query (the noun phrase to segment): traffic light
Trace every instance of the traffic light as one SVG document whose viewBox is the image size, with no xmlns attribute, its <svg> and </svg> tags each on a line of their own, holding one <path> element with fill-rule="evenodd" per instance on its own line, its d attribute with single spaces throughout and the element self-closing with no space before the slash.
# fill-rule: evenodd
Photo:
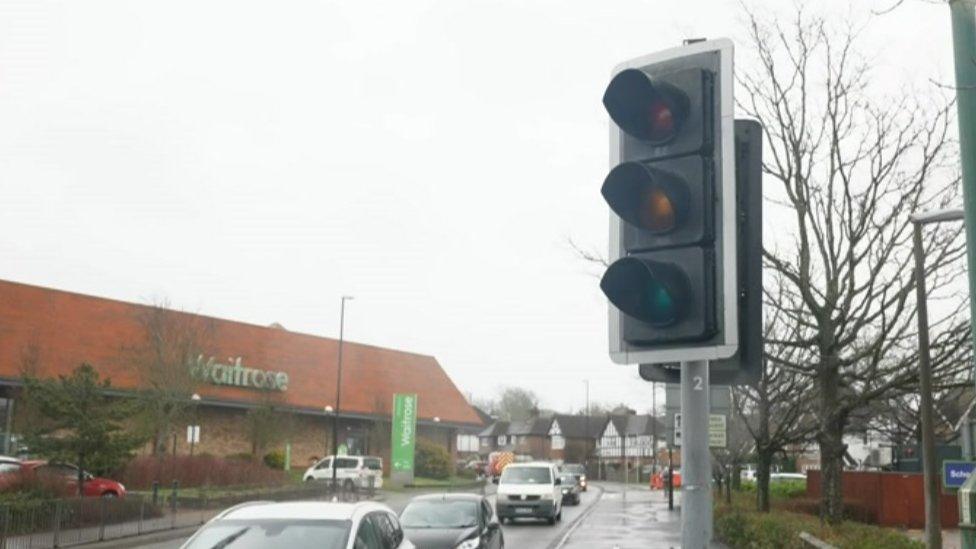
<svg viewBox="0 0 976 549">
<path fill-rule="evenodd" d="M 735 167 L 732 120 L 732 43 L 726 39 L 691 44 L 625 63 L 616 70 L 602 99 L 611 120 L 611 169 L 600 190 L 611 211 L 610 264 L 599 285 L 612 305 L 610 317 L 610 353 L 613 360 L 623 364 L 722 359 L 734 355 L 738 345 L 737 286 L 735 220 Z"/>
<path fill-rule="evenodd" d="M 737 246 L 739 346 L 736 352 L 732 357 L 710 361 L 710 385 L 757 385 L 763 370 L 762 353 L 763 338 L 762 333 L 762 128 L 758 122 L 750 120 L 735 120 L 736 198 L 737 205 L 736 226 Z M 654 364 L 640 364 L 639 372 L 641 377 L 648 381 L 680 383 L 680 363 Z"/>
</svg>

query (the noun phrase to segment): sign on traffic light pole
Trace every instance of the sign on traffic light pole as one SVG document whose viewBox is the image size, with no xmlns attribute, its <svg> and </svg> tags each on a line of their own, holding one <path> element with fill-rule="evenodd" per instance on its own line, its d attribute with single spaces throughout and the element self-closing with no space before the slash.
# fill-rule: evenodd
<svg viewBox="0 0 976 549">
<path fill-rule="evenodd" d="M 739 348 L 740 306 L 746 305 L 739 277 L 754 275 L 738 257 L 740 214 L 747 214 L 740 205 L 737 179 L 744 191 L 752 191 L 744 174 L 737 178 L 733 112 L 733 46 L 729 40 L 701 41 L 626 62 L 616 68 L 602 100 L 613 123 L 610 134 L 611 169 L 600 190 L 610 209 L 610 263 L 599 285 L 611 303 L 609 328 L 611 360 L 623 364 L 680 364 L 683 458 L 682 546 L 697 549 L 708 545 L 712 535 L 711 466 L 708 446 L 709 362 L 734 358 Z M 756 126 L 744 125 L 742 131 L 752 136 Z M 759 220 L 748 220 L 760 228 Z"/>
</svg>

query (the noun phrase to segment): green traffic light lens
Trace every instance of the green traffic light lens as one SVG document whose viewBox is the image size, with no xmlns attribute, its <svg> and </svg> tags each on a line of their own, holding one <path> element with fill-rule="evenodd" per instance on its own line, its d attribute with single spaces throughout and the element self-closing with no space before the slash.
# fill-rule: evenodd
<svg viewBox="0 0 976 549">
<path fill-rule="evenodd" d="M 680 322 L 689 299 L 687 275 L 678 267 L 671 263 L 627 257 L 612 263 L 600 283 L 601 288 L 610 301 L 624 313 L 657 328 L 665 328 Z"/>
<path fill-rule="evenodd" d="M 645 317 L 651 325 L 664 326 L 671 324 L 676 320 L 677 314 L 675 300 L 669 291 L 655 279 L 648 280 L 644 298 Z"/>
</svg>

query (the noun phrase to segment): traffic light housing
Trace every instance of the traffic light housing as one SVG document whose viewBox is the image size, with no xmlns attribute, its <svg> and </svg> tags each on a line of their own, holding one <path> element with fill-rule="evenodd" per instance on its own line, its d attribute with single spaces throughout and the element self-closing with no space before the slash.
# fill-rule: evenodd
<svg viewBox="0 0 976 549">
<path fill-rule="evenodd" d="M 735 222 L 735 184 L 732 117 L 732 44 L 728 39 L 696 43 L 626 62 L 617 68 L 602 98 L 611 121 L 611 169 L 600 190 L 611 211 L 610 263 L 599 285 L 610 302 L 610 358 L 624 364 L 724 359 L 734 355 L 738 345 L 737 284 Z"/>
<path fill-rule="evenodd" d="M 735 120 L 735 137 L 737 224 L 736 230 L 737 244 L 739 343 L 737 352 L 730 358 L 711 361 L 709 377 L 711 385 L 757 385 L 763 371 L 762 302 L 762 128 L 758 122 L 751 120 Z M 652 364 L 640 364 L 639 372 L 641 377 L 648 381 L 671 383 L 680 383 L 680 363 Z"/>
</svg>

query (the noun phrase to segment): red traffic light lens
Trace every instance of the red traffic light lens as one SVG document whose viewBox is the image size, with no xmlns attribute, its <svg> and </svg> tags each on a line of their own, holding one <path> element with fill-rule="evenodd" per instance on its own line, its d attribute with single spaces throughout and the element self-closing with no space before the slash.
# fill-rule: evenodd
<svg viewBox="0 0 976 549">
<path fill-rule="evenodd" d="M 686 92 L 664 81 L 652 80 L 649 75 L 638 69 L 627 69 L 617 74 L 612 80 L 604 93 L 603 102 L 608 113 L 615 123 L 630 136 L 657 146 L 665 145 L 677 136 L 688 114 L 689 98 Z"/>
<path fill-rule="evenodd" d="M 661 142 L 669 140 L 675 134 L 675 116 L 673 111 L 667 103 L 663 100 L 652 103 L 648 109 L 648 117 L 647 124 L 650 141 L 655 142 Z"/>
</svg>

